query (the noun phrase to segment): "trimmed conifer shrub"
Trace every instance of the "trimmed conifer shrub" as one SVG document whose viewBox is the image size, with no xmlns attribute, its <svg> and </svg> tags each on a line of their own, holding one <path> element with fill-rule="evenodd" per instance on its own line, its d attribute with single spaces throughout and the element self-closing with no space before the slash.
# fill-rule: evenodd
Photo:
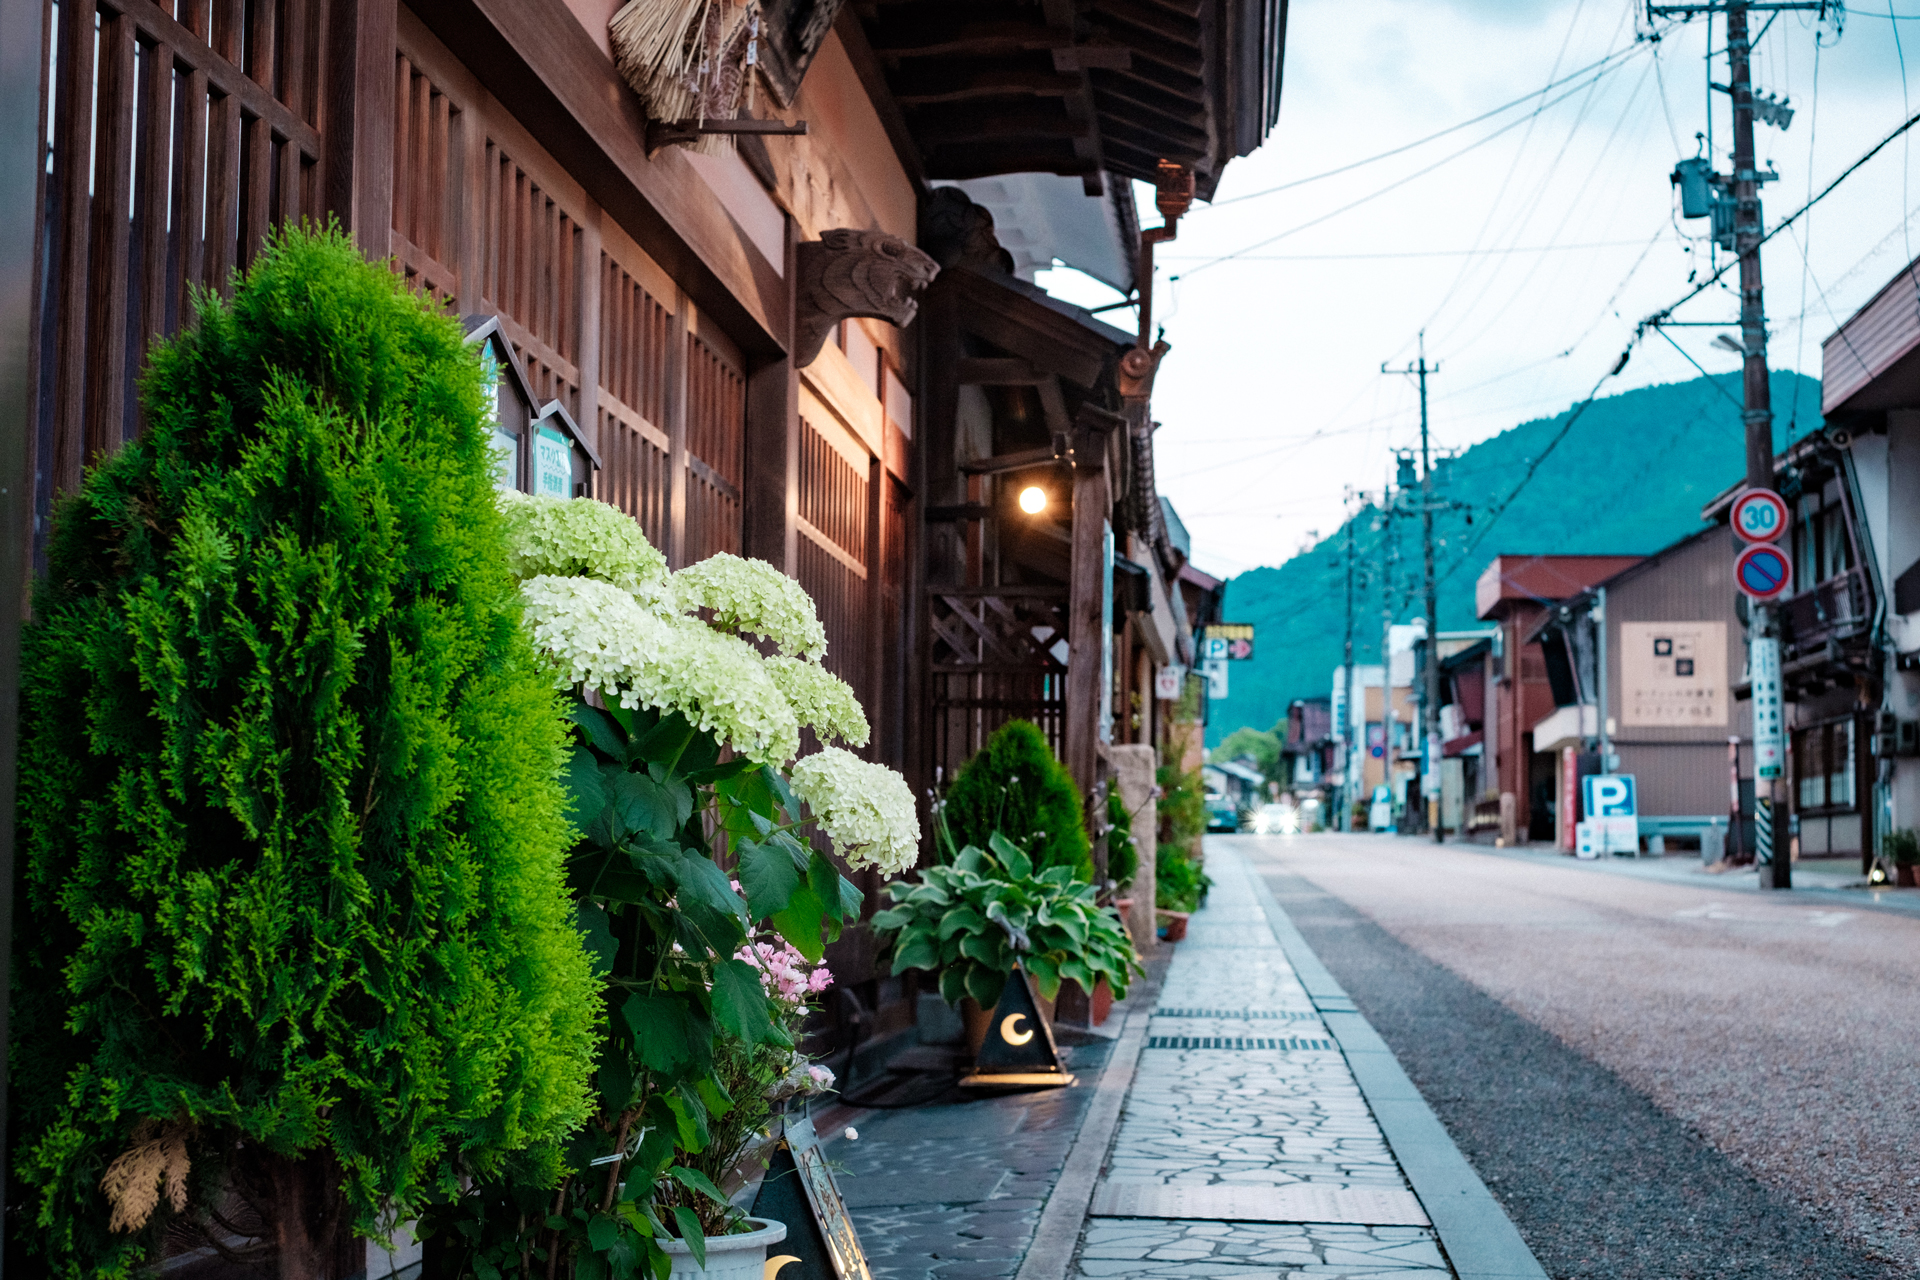
<svg viewBox="0 0 1920 1280">
<path fill-rule="evenodd" d="M 13 1231 L 58 1276 L 127 1276 L 156 1253 L 162 1231 L 280 1238 L 279 1275 L 324 1275 L 349 1253 L 350 1234 L 378 1234 L 469 1174 L 557 1171 L 562 1138 L 584 1120 L 601 1000 L 563 885 L 562 858 L 573 839 L 562 780 L 567 730 L 549 674 L 535 668 L 492 486 L 480 365 L 458 326 L 331 230 L 283 233 L 266 246 L 229 301 L 201 299 L 198 326 L 155 351 L 144 380 L 145 430 L 60 507 L 25 649 L 20 803 L 23 861 L 14 994 Z"/>
<path fill-rule="evenodd" d="M 1081 795 L 1066 767 L 1056 758 L 1043 732 L 1029 720 L 1014 719 L 1001 726 L 963 767 L 945 799 L 944 817 L 956 847 L 986 847 L 996 830 L 1028 854 L 1039 871 L 1054 866 L 1072 867 L 1077 878 L 1091 883 L 1094 872 Z"/>
</svg>

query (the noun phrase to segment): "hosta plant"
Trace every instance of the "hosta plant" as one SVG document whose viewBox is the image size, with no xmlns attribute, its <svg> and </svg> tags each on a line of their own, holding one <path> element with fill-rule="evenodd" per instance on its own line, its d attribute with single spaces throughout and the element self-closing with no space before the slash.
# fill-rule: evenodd
<svg viewBox="0 0 1920 1280">
<path fill-rule="evenodd" d="M 1071 979 L 1089 993 L 1104 976 L 1117 997 L 1124 997 L 1132 975 L 1142 970 L 1115 910 L 1096 904 L 1096 890 L 1063 865 L 1037 870 L 1028 855 L 1005 837 L 994 832 L 985 850 L 967 845 L 949 864 L 925 868 L 920 884 L 894 882 L 888 886 L 895 905 L 871 918 L 875 931 L 892 942 L 894 975 L 913 969 L 938 971 L 941 994 L 952 1004 L 969 995 L 984 1008 L 995 1004 L 1017 957 L 1023 962 L 1044 998 L 1055 999 L 1064 980 Z"/>
</svg>

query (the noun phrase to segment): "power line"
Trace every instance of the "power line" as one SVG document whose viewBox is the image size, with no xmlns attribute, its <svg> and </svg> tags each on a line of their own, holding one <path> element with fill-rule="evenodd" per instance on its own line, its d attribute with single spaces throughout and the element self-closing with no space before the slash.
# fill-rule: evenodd
<svg viewBox="0 0 1920 1280">
<path fill-rule="evenodd" d="M 1555 252 L 1632 246 L 1642 243 L 1637 240 L 1611 241 L 1512 247 L 1497 249 L 1459 249 L 1374 253 L 1267 255 L 1244 255 L 1236 260 L 1243 262 L 1262 261 L 1336 261 L 1506 255 L 1539 252 Z M 1159 260 L 1165 262 L 1208 261 L 1203 255 L 1183 256 L 1162 256 Z"/>
<path fill-rule="evenodd" d="M 1576 95 L 1589 86 L 1582 84 L 1480 139 L 1415 172 L 1331 211 L 1236 251 L 1214 258 L 1193 269 L 1170 277 L 1170 281 L 1177 281 L 1232 260 L 1326 222 L 1431 173 L 1458 158 L 1492 141 L 1507 132 L 1535 118 L 1549 108 Z M 1616 64 L 1600 71 L 1594 80 L 1602 79 L 1622 64 Z"/>
<path fill-rule="evenodd" d="M 1633 351 L 1649 329 L 1657 329 L 1676 309 L 1702 294 L 1738 263 L 1737 257 L 1699 283 L 1679 300 L 1646 317 L 1638 325 L 1612 368 L 1598 379 L 1586 397 L 1571 409 L 1559 430 L 1540 453 L 1531 459 L 1525 472 L 1506 497 L 1492 509 L 1478 534 L 1456 560 L 1455 567 L 1469 557 L 1485 538 L 1499 518 L 1536 474 L 1541 464 L 1565 438 L 1575 424 L 1597 397 L 1602 386 L 1624 369 Z M 1816 195 L 1759 238 L 1758 244 L 1763 244 L 1791 226 L 1879 152 L 1920 123 L 1920 114 L 1914 114 L 1853 162 Z"/>
<path fill-rule="evenodd" d="M 1202 209 L 1193 210 L 1188 216 L 1292 189 L 1357 169 L 1404 153 L 1494 117 L 1636 51 L 1637 43 L 1617 49 L 1589 65 L 1485 113 L 1384 152 L 1325 171 L 1258 191 L 1213 202 Z"/>
</svg>

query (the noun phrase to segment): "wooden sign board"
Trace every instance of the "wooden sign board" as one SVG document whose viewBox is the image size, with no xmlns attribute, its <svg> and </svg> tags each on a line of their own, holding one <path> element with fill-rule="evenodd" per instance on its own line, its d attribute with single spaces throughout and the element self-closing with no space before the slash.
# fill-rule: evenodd
<svg viewBox="0 0 1920 1280">
<path fill-rule="evenodd" d="M 873 1280 L 858 1237 L 809 1118 L 790 1119 L 749 1212 L 753 1217 L 782 1222 L 788 1227 L 787 1239 L 776 1248 L 794 1258 L 799 1266 L 783 1274 L 784 1280 Z"/>
<path fill-rule="evenodd" d="M 1059 1087 L 1075 1084 L 1075 1077 L 1062 1069 L 1050 1024 L 1039 1012 L 1025 968 L 1016 961 L 993 1012 L 991 1024 L 976 1059 L 975 1071 L 959 1082 L 962 1087 Z"/>
</svg>

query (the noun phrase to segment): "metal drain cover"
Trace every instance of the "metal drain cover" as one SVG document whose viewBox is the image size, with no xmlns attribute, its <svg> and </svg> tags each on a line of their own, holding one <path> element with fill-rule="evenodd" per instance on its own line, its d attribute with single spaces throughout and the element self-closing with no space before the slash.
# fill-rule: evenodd
<svg viewBox="0 0 1920 1280">
<path fill-rule="evenodd" d="M 1145 1049 L 1197 1050 L 1332 1050 L 1335 1046 L 1330 1039 L 1222 1037 L 1157 1036 L 1148 1038 Z"/>
</svg>

